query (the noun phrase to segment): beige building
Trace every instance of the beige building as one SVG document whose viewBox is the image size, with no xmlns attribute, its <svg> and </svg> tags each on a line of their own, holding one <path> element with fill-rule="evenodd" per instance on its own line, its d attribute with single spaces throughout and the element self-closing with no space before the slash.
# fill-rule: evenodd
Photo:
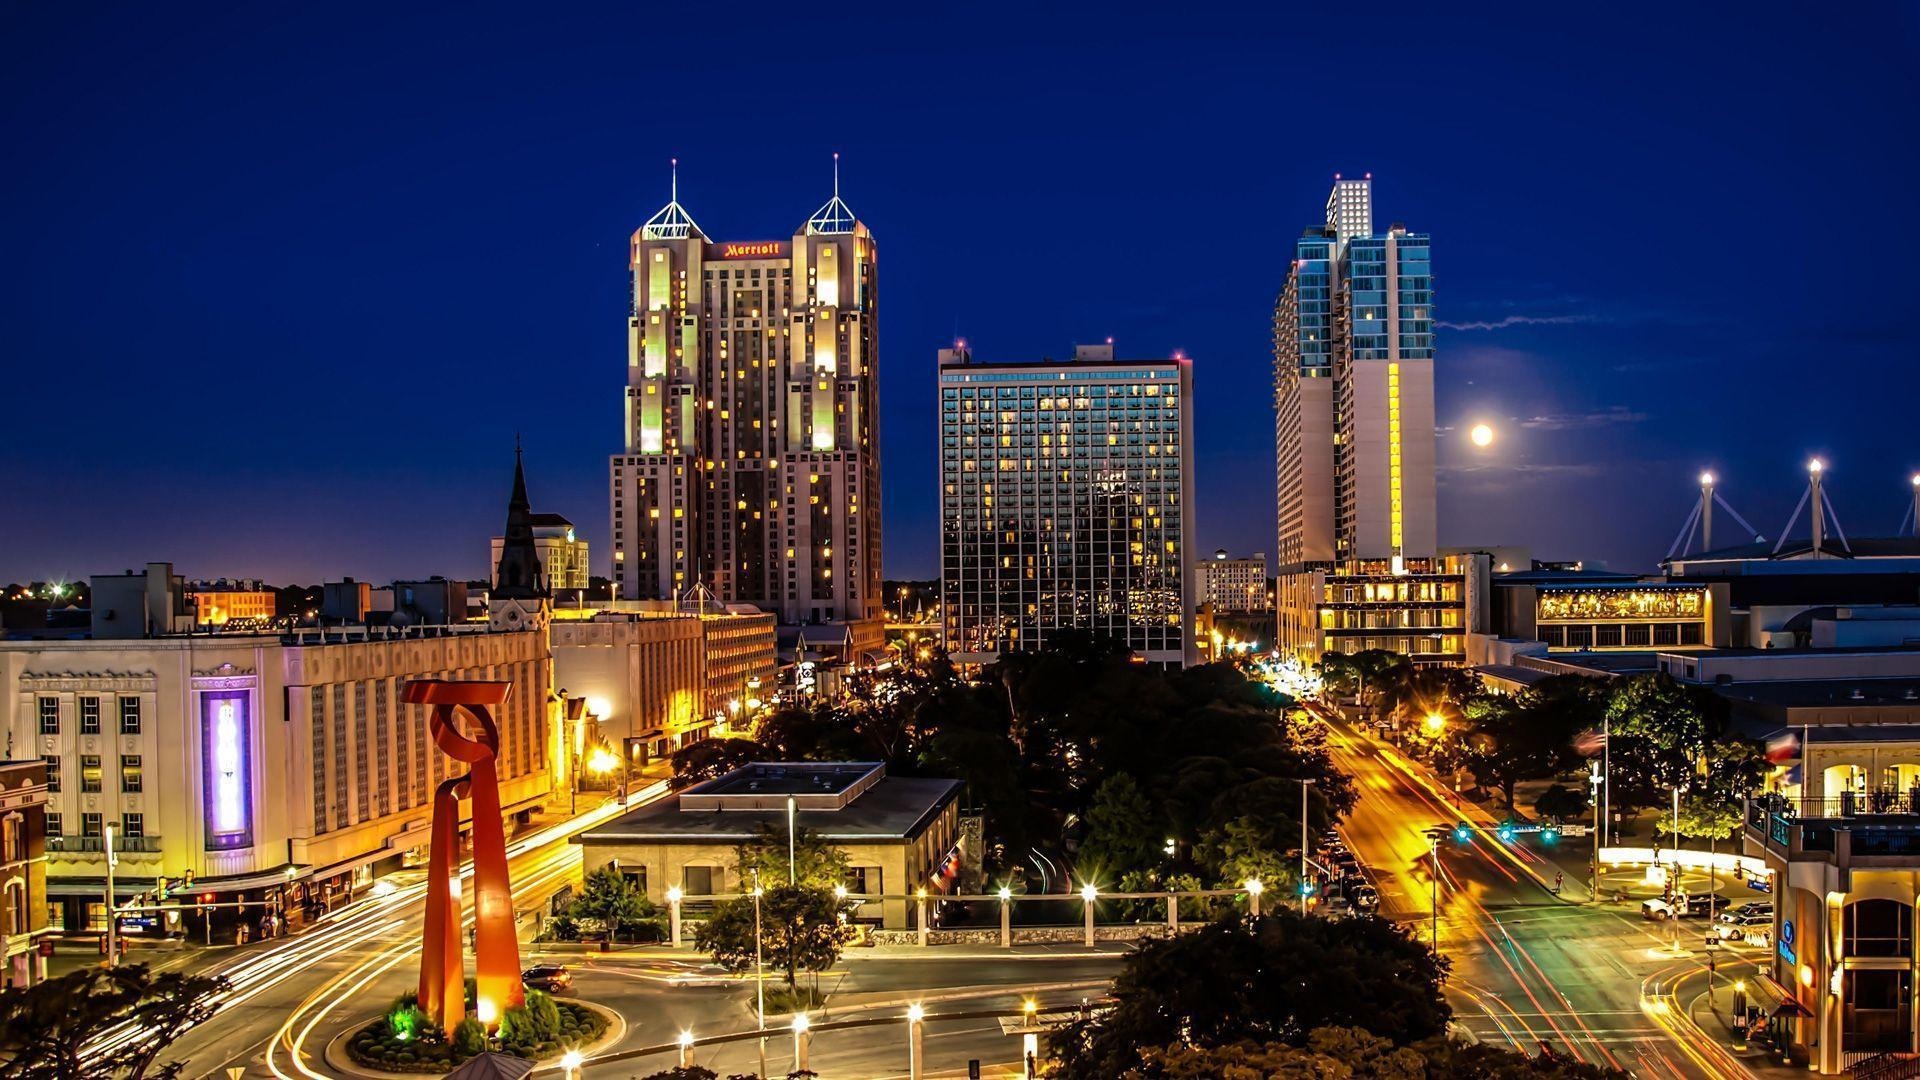
<svg viewBox="0 0 1920 1080">
<path fill-rule="evenodd" d="M 1236 613 L 1270 611 L 1273 607 L 1273 597 L 1268 588 L 1266 555 L 1263 551 L 1246 558 L 1230 558 L 1224 548 L 1215 552 L 1213 558 L 1195 563 L 1197 602 L 1212 606 L 1214 613 Z"/>
<path fill-rule="evenodd" d="M 224 579 L 213 582 L 196 582 L 188 586 L 188 594 L 194 608 L 194 618 L 197 625 L 223 625 L 231 621 L 256 622 L 265 623 L 275 618 L 277 597 L 275 592 L 258 581 L 230 581 Z"/>
<path fill-rule="evenodd" d="M 590 569 L 589 543 L 585 538 L 578 536 L 572 523 L 562 515 L 547 513 L 529 513 L 528 520 L 532 534 L 532 541 L 548 590 L 554 593 L 585 590 L 589 587 Z M 496 536 L 491 539 L 489 566 L 496 571 L 491 584 L 498 586 L 497 570 L 505 543 L 505 536 Z"/>
<path fill-rule="evenodd" d="M 315 912 L 382 861 L 399 859 L 427 843 L 432 786 L 462 769 L 430 744 L 424 709 L 400 703 L 400 686 L 413 678 L 512 681 L 512 696 L 500 712 L 502 803 L 508 813 L 524 813 L 543 802 L 551 789 L 555 731 L 549 710 L 550 660 L 544 631 L 497 632 L 467 625 L 390 628 L 342 627 L 278 633 L 172 634 L 141 639 L 0 641 L 0 725 L 12 758 L 40 758 L 47 766 L 48 887 L 65 929 L 101 928 L 106 828 L 114 825 L 121 899 L 154 889 L 157 879 L 193 876 L 196 890 L 249 901 L 283 897 L 292 916 Z"/>
<path fill-rule="evenodd" d="M 638 740 L 648 757 L 661 757 L 689 743 L 718 734 L 744 733 L 750 714 L 748 700 L 771 695 L 774 678 L 775 626 L 773 616 L 756 612 L 723 614 L 664 611 L 600 611 L 585 619 L 559 618 L 550 626 L 556 685 L 573 697 L 586 698 L 603 734 L 613 741 Z"/>
<path fill-rule="evenodd" d="M 751 604 L 790 625 L 880 620 L 882 613 L 876 321 L 877 251 L 873 236 L 836 195 L 787 239 L 739 242 L 711 241 L 677 201 L 675 197 L 632 236 L 624 449 L 610 460 L 613 577 L 621 598 L 674 599 L 705 584 L 722 602 Z"/>
<path fill-rule="evenodd" d="M 47 794 L 44 763 L 37 760 L 0 762 L 0 930 L 4 930 L 5 950 L 4 987 L 11 988 L 33 985 L 46 978 L 46 963 L 41 944 L 50 934 L 44 819 Z"/>
<path fill-rule="evenodd" d="M 653 902 L 665 905 L 667 889 L 677 887 L 690 898 L 744 893 L 753 886 L 738 877 L 736 849 L 767 834 L 784 835 L 791 797 L 798 827 L 848 855 L 847 891 L 856 897 L 870 897 L 855 917 L 893 929 L 911 926 L 917 889 L 936 895 L 950 893 L 964 858 L 958 814 L 959 780 L 889 777 L 881 763 L 786 763 L 753 764 L 650 804 L 578 836 L 586 873 L 611 865 L 635 880 Z"/>
</svg>

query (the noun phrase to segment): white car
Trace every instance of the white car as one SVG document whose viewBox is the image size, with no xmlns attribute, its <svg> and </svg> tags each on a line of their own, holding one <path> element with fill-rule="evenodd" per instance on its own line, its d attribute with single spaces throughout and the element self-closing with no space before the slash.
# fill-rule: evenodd
<svg viewBox="0 0 1920 1080">
<path fill-rule="evenodd" d="M 1772 914 L 1746 914 L 1731 913 L 1720 917 L 1714 928 L 1714 932 L 1720 940 L 1750 942 L 1758 935 L 1771 935 Z"/>
</svg>

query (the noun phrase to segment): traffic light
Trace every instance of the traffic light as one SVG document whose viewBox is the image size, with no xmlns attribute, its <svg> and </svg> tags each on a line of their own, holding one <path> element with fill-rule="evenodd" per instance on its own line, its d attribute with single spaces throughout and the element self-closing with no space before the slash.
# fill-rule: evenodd
<svg viewBox="0 0 1920 1080">
<path fill-rule="evenodd" d="M 1516 838 L 1517 833 L 1512 822 L 1503 822 L 1497 829 L 1496 834 L 1499 840 L 1504 843 L 1512 843 Z"/>
<path fill-rule="evenodd" d="M 162 903 L 168 901 L 171 883 L 168 878 L 163 876 L 158 878 L 157 883 L 157 900 Z"/>
<path fill-rule="evenodd" d="M 1560 837 L 1560 832 L 1558 827 L 1553 825 L 1547 825 L 1542 827 L 1540 834 L 1543 843 L 1549 845 L 1556 844 Z"/>
<path fill-rule="evenodd" d="M 1467 822 L 1461 821 L 1453 828 L 1453 836 L 1456 842 L 1464 844 L 1470 842 L 1472 836 L 1472 832 L 1471 828 Z"/>
<path fill-rule="evenodd" d="M 1309 897 L 1314 893 L 1315 889 L 1314 884 L 1309 880 L 1303 880 L 1300 884 L 1300 892 L 1303 897 Z"/>
</svg>

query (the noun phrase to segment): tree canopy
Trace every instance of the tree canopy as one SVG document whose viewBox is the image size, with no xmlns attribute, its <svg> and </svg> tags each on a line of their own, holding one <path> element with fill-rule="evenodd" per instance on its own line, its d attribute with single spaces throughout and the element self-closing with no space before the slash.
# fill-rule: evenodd
<svg viewBox="0 0 1920 1080">
<path fill-rule="evenodd" d="M 154 1068 L 162 1052 L 189 1029 L 212 1016 L 218 1007 L 214 997 L 228 989 L 227 979 L 169 972 L 156 974 L 144 963 L 111 968 L 89 967 L 24 988 L 8 989 L 0 997 L 0 1079 L 77 1080 L 124 1076 L 129 1080 L 177 1075 L 181 1065 L 174 1063 Z M 145 1037 L 102 1048 L 96 1056 L 84 1059 L 81 1050 L 99 1036 L 124 1024 L 143 1031 Z"/>
<path fill-rule="evenodd" d="M 1256 920 L 1226 918 L 1191 933 L 1145 945 L 1128 958 L 1114 985 L 1112 1010 L 1071 1024 L 1053 1036 L 1051 1045 L 1066 1080 L 1116 1077 L 1143 1066 L 1145 1050 L 1165 1046 L 1223 1047 L 1244 1041 L 1304 1046 L 1315 1028 L 1363 1027 L 1395 1046 L 1442 1034 L 1451 1012 L 1440 992 L 1447 963 L 1391 923 L 1373 919 L 1330 920 L 1281 911 Z"/>
</svg>

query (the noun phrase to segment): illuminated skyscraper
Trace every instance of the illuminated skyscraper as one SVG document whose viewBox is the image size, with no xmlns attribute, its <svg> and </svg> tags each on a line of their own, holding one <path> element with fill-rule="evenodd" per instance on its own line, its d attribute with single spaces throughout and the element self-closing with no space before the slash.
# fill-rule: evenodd
<svg viewBox="0 0 1920 1080">
<path fill-rule="evenodd" d="M 881 534 L 877 429 L 875 242 L 839 197 L 836 166 L 835 195 L 785 240 L 718 242 L 709 239 L 674 196 L 631 239 L 632 303 L 629 319 L 625 450 L 610 460 L 613 577 L 622 598 L 671 598 L 703 583 L 722 601 L 754 604 L 792 624 L 879 619 L 881 612 Z"/>
<path fill-rule="evenodd" d="M 1044 649 L 1060 630 L 1078 630 L 1118 640 L 1143 662 L 1177 666 L 1195 662 L 1190 563 L 1194 520 L 1189 500 L 1192 486 L 1191 364 L 1186 360 L 1116 360 L 1110 345 L 1077 346 L 1073 360 L 1022 363 L 976 362 L 964 344 L 939 353 L 942 514 L 942 608 L 945 645 L 957 663 L 990 663 L 1003 651 Z"/>
<path fill-rule="evenodd" d="M 1279 645 L 1307 655 L 1377 647 L 1450 661 L 1463 651 L 1462 587 L 1453 558 L 1438 556 L 1436 530 L 1432 285 L 1429 238 L 1396 224 L 1377 236 L 1372 231 L 1370 179 L 1338 179 L 1326 203 L 1324 223 L 1301 236 L 1274 319 L 1278 540 Z"/>
</svg>

